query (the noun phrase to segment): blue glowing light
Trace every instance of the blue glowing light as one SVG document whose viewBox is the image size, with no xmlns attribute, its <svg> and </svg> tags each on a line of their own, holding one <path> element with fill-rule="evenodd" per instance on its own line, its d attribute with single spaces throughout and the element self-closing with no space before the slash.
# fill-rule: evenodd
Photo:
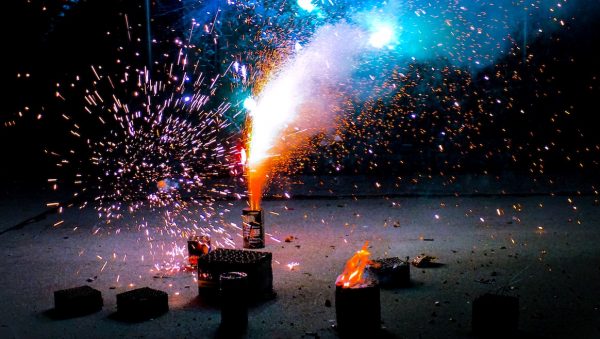
<svg viewBox="0 0 600 339">
<path fill-rule="evenodd" d="M 383 48 L 391 43 L 394 36 L 394 31 L 392 27 L 384 24 L 379 24 L 371 34 L 369 38 L 369 44 L 376 48 Z"/>
<path fill-rule="evenodd" d="M 298 5 L 304 10 L 308 12 L 311 12 L 317 8 L 315 4 L 312 3 L 312 0 L 297 0 Z"/>
<path fill-rule="evenodd" d="M 184 102 L 189 102 L 191 99 L 191 97 L 189 96 L 185 96 L 184 98 Z"/>
</svg>

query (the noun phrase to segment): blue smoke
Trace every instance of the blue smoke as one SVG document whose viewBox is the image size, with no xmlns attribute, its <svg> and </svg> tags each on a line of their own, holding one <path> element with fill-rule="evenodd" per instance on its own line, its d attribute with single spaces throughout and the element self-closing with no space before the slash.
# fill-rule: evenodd
<svg viewBox="0 0 600 339">
<path fill-rule="evenodd" d="M 245 18 L 251 22 L 250 30 L 261 32 L 265 39 L 277 36 L 269 42 L 281 45 L 286 38 L 292 43 L 307 43 L 319 27 L 343 21 L 354 24 L 370 32 L 376 31 L 379 25 L 393 28 L 393 39 L 384 49 L 382 58 L 390 58 L 394 63 L 413 62 L 429 62 L 440 58 L 454 66 L 467 69 L 474 72 L 491 65 L 515 48 L 525 49 L 528 43 L 571 25 L 584 24 L 583 15 L 599 8 L 595 1 L 565 0 L 456 0 L 444 1 L 414 0 L 366 1 L 344 0 L 314 0 L 310 1 L 256 0 L 250 1 L 228 0 L 211 0 L 207 1 L 183 0 L 181 4 L 185 21 L 193 20 L 200 25 L 229 25 L 230 33 L 235 31 L 236 27 L 243 27 Z M 237 46 L 236 35 L 224 33 L 229 46 Z M 239 52 L 231 48 L 232 54 Z"/>
<path fill-rule="evenodd" d="M 384 24 L 394 28 L 395 40 L 387 47 L 394 52 L 388 54 L 397 62 L 404 60 L 420 62 L 430 62 L 434 60 L 445 60 L 448 64 L 475 72 L 496 63 L 498 59 L 510 53 L 513 48 L 526 48 L 528 42 L 561 29 L 573 22 L 572 17 L 578 8 L 577 1 L 529 1 L 499 0 L 493 1 L 485 0 L 424 1 L 420 0 L 406 1 L 393 0 L 375 4 L 369 9 L 356 10 L 350 17 L 356 24 L 371 30 L 378 25 Z"/>
</svg>

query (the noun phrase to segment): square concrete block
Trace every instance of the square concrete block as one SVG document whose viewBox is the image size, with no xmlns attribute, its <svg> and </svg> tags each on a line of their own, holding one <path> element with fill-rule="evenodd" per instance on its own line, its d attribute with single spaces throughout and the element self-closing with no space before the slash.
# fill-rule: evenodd
<svg viewBox="0 0 600 339">
<path fill-rule="evenodd" d="M 117 295 L 117 314 L 120 319 L 127 320 L 138 321 L 152 319 L 169 311 L 168 303 L 168 294 L 165 292 L 147 287 L 144 287 L 122 293 Z"/>
<path fill-rule="evenodd" d="M 66 316 L 76 316 L 88 314 L 96 312 L 102 309 L 103 303 L 101 292 L 89 286 L 81 286 L 73 288 L 56 291 L 54 293 L 55 312 L 59 315 Z"/>
</svg>

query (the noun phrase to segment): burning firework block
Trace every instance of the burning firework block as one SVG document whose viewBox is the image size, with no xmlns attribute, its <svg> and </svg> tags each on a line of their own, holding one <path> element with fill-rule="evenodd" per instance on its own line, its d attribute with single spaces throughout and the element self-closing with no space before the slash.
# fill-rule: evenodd
<svg viewBox="0 0 600 339">
<path fill-rule="evenodd" d="M 487 293 L 474 300 L 472 307 L 472 327 L 474 332 L 479 335 L 489 337 L 504 337 L 508 335 L 517 333 L 518 328 L 519 304 L 517 297 Z"/>
<path fill-rule="evenodd" d="M 410 265 L 408 261 L 404 261 L 397 257 L 392 257 L 390 258 L 386 258 L 374 260 L 369 266 L 369 271 L 375 276 L 376 276 L 381 287 L 406 287 L 410 285 Z"/>
<path fill-rule="evenodd" d="M 353 287 L 346 288 L 336 284 L 335 301 L 337 328 L 338 332 L 341 337 L 355 338 L 361 336 L 366 338 L 374 336 L 381 330 L 380 287 L 376 281 L 367 279 L 364 284 Z"/>
<path fill-rule="evenodd" d="M 190 255 L 201 256 L 210 252 L 211 250 L 211 244 L 210 237 L 205 235 L 201 236 L 193 236 L 188 239 L 188 254 Z"/>
<path fill-rule="evenodd" d="M 55 310 L 58 314 L 66 316 L 76 316 L 88 314 L 96 312 L 102 309 L 103 303 L 101 292 L 89 286 L 82 286 L 78 287 L 56 291 L 54 292 Z"/>
<path fill-rule="evenodd" d="M 168 294 L 162 291 L 145 287 L 118 294 L 117 295 L 117 312 L 120 317 L 127 320 L 141 321 L 156 317 L 165 313 L 169 310 L 168 303 Z"/>
<path fill-rule="evenodd" d="M 264 217 L 263 210 L 253 210 L 246 208 L 242 212 L 242 219 L 243 247 L 245 248 L 252 249 L 265 248 L 264 227 L 264 222 L 263 224 Z"/>
<path fill-rule="evenodd" d="M 199 258 L 198 265 L 198 286 L 200 295 L 209 297 L 217 293 L 219 286 L 219 278 L 222 273 L 231 272 L 242 272 L 247 274 L 248 278 L 248 282 L 249 298 L 254 301 L 271 297 L 273 296 L 272 277 L 272 254 L 268 252 L 249 251 L 229 249 L 217 249 Z"/>
<path fill-rule="evenodd" d="M 212 250 L 211 244 L 210 237 L 206 235 L 201 236 L 191 236 L 188 240 L 188 258 L 190 265 L 195 266 L 197 265 L 197 261 L 199 257 L 208 253 Z"/>
</svg>

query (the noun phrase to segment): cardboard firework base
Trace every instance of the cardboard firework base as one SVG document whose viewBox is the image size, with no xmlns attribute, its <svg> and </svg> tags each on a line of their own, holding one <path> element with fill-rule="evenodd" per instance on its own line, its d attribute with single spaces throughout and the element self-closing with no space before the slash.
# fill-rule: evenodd
<svg viewBox="0 0 600 339">
<path fill-rule="evenodd" d="M 245 332 L 248 326 L 248 274 L 241 272 L 228 272 L 220 275 L 221 316 L 221 332 L 229 334 L 240 334 Z"/>
<path fill-rule="evenodd" d="M 272 270 L 272 253 L 268 252 L 251 251 L 231 249 L 217 249 L 199 258 L 198 263 L 198 283 L 199 295 L 208 299 L 218 294 L 219 286 L 219 278 L 222 273 L 233 272 L 242 272 L 247 274 L 248 284 L 248 294 L 250 301 L 254 301 L 264 299 L 271 299 L 274 295 L 272 281 L 273 277 Z"/>
<path fill-rule="evenodd" d="M 380 290 L 379 284 L 374 280 L 367 280 L 364 284 L 355 287 L 345 288 L 336 284 L 335 299 L 336 317 L 338 334 L 342 337 L 353 338 L 360 336 L 367 338 L 377 335 L 381 329 Z"/>
<path fill-rule="evenodd" d="M 244 248 L 253 249 L 265 248 L 264 218 L 263 210 L 253 210 L 246 208 L 242 212 L 242 224 L 243 246 Z"/>
</svg>

